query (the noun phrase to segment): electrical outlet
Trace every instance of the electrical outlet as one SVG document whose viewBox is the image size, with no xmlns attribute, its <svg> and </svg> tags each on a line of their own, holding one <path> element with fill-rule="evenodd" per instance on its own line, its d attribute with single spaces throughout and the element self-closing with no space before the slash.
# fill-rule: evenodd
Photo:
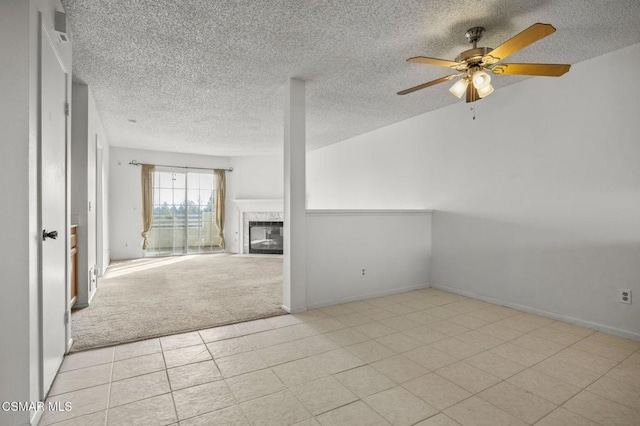
<svg viewBox="0 0 640 426">
<path fill-rule="evenodd" d="M 621 303 L 630 304 L 632 303 L 631 294 L 631 290 L 629 289 L 620 289 L 619 292 L 619 302 Z"/>
</svg>

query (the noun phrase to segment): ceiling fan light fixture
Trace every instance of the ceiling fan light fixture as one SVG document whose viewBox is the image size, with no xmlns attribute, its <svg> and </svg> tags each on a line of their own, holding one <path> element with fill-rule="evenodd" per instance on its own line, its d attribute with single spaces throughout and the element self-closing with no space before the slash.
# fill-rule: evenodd
<svg viewBox="0 0 640 426">
<path fill-rule="evenodd" d="M 465 78 L 461 78 L 463 79 L 458 80 L 449 90 L 452 94 L 459 98 L 461 98 L 466 92 L 467 87 L 469 83 L 469 81 Z"/>
<path fill-rule="evenodd" d="M 491 80 L 491 76 L 487 73 L 483 71 L 476 71 L 473 75 L 472 79 L 474 86 L 477 90 L 481 90 L 486 88 L 491 85 L 490 84 Z"/>
<path fill-rule="evenodd" d="M 492 85 L 490 84 L 485 87 L 481 89 L 477 89 L 478 95 L 481 98 L 483 98 L 493 93 L 494 89 Z"/>
</svg>

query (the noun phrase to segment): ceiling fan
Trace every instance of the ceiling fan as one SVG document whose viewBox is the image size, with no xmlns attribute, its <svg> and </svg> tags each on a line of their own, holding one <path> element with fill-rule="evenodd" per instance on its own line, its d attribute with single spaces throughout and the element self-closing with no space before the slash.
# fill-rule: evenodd
<svg viewBox="0 0 640 426">
<path fill-rule="evenodd" d="M 399 92 L 398 95 L 404 95 L 463 76 L 448 90 L 460 99 L 466 93 L 466 103 L 474 102 L 491 94 L 495 90 L 491 84 L 491 76 L 487 71 L 497 74 L 559 77 L 569 71 L 571 65 L 565 64 L 545 64 L 519 63 L 503 64 L 498 62 L 539 40 L 557 31 L 551 24 L 536 23 L 494 49 L 483 47 L 476 47 L 485 29 L 481 27 L 475 27 L 468 30 L 465 35 L 468 41 L 474 47 L 459 54 L 455 61 L 420 56 L 409 58 L 407 62 L 428 64 L 450 68 L 458 72 Z"/>
</svg>

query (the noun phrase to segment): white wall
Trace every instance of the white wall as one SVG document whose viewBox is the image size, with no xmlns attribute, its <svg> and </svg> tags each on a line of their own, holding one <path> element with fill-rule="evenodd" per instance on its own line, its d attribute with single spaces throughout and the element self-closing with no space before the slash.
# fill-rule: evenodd
<svg viewBox="0 0 640 426">
<path fill-rule="evenodd" d="M 307 307 L 312 308 L 426 287 L 431 251 L 431 213 L 426 211 L 380 210 L 376 211 L 338 210 L 307 210 L 307 233 L 306 287 Z"/>
<path fill-rule="evenodd" d="M 234 200 L 250 200 L 283 199 L 284 182 L 283 177 L 284 168 L 283 163 L 283 154 L 273 156 L 260 156 L 232 157 L 230 163 L 233 167 L 233 172 L 227 174 L 227 194 L 225 234 L 228 252 L 238 253 L 240 249 L 239 236 L 239 212 Z"/>
<path fill-rule="evenodd" d="M 489 97 L 476 103 L 476 121 L 467 105 L 462 102 L 309 153 L 307 164 L 308 208 L 377 208 L 436 209 L 433 219 L 433 260 L 429 279 L 431 284 L 509 304 L 533 309 L 640 339 L 640 302 L 628 305 L 616 302 L 617 289 L 628 288 L 640 295 L 640 119 L 640 85 L 634 83 L 640 59 L 640 44 L 575 65 L 563 78 L 535 78 L 497 90 Z M 444 90 L 448 87 L 436 87 L 409 96 L 428 96 L 429 90 Z"/>
<path fill-rule="evenodd" d="M 39 56 L 38 52 L 39 34 L 39 11 L 43 14 L 44 24 L 53 32 L 53 13 L 55 9 L 62 10 L 59 1 L 51 0 L 26 1 L 20 0 L 4 0 L 0 6 L 0 35 L 3 41 L 0 57 L 0 91 L 4 100 L 0 104 L 0 124 L 3 130 L 0 136 L 0 192 L 7 201 L 0 206 L 0 218 L 6 225 L 3 230 L 3 246 L 0 250 L 0 281 L 3 293 L 0 299 L 0 320 L 4 325 L 0 331 L 0 401 L 37 401 L 40 395 L 39 336 L 40 319 L 38 302 L 39 290 L 39 264 L 40 228 L 38 222 L 38 108 Z M 0 411 L 0 425 L 28 425 L 33 413 L 25 412 L 9 413 Z M 71 45 L 59 45 L 65 67 L 71 69 Z M 68 233 L 63 231 L 61 236 L 66 237 Z"/>
<path fill-rule="evenodd" d="M 71 222 L 78 225 L 77 231 L 78 239 L 78 292 L 77 307 L 88 306 L 97 288 L 91 285 L 90 272 L 97 264 L 99 255 L 104 257 L 106 252 L 108 257 L 108 239 L 103 242 L 103 246 L 98 254 L 97 239 L 97 211 L 98 205 L 96 184 L 97 180 L 96 155 L 98 143 L 103 151 L 103 155 L 108 158 L 109 152 L 109 144 L 90 88 L 84 84 L 74 83 L 72 90 L 72 106 L 71 197 Z M 102 207 L 108 210 L 108 205 Z"/>
<path fill-rule="evenodd" d="M 133 166 L 128 163 L 133 160 L 143 163 L 189 167 L 226 168 L 230 167 L 230 159 L 226 157 L 216 157 L 212 156 L 183 154 L 153 151 L 137 150 L 115 147 L 111 147 L 109 162 L 109 227 L 111 259 L 131 259 L 143 257 L 141 232 L 142 228 L 141 193 L 141 176 L 140 167 Z M 235 171 L 227 174 L 227 186 L 232 181 Z"/>
</svg>

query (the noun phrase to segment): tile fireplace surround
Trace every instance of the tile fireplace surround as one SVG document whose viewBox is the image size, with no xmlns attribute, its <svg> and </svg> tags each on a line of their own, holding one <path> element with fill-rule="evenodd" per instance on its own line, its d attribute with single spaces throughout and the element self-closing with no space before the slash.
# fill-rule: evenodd
<svg viewBox="0 0 640 426">
<path fill-rule="evenodd" d="M 253 200 L 233 200 L 239 211 L 239 254 L 249 254 L 249 221 L 284 221 L 283 204 L 283 199 L 255 199 Z"/>
</svg>

